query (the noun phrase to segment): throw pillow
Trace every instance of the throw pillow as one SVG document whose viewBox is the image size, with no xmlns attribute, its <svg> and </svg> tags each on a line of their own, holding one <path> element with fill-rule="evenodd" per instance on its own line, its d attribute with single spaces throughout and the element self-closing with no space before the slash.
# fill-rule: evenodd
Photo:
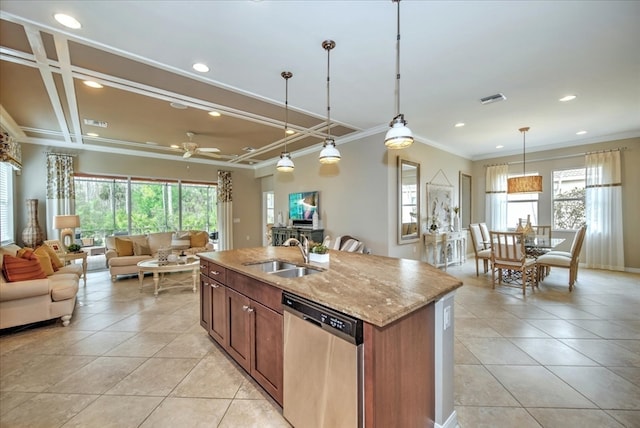
<svg viewBox="0 0 640 428">
<path fill-rule="evenodd" d="M 134 255 L 133 244 L 132 240 L 121 238 L 116 237 L 115 240 L 116 252 L 119 257 L 126 256 L 130 256 Z"/>
<path fill-rule="evenodd" d="M 147 245 L 141 242 L 135 241 L 133 243 L 133 249 L 134 255 L 138 256 L 143 255 L 151 255 L 151 251 L 149 245 Z"/>
<path fill-rule="evenodd" d="M 209 237 L 208 236 L 207 232 L 203 231 L 192 231 L 190 235 L 190 247 L 204 247 L 207 245 Z"/>
<path fill-rule="evenodd" d="M 186 249 L 190 248 L 191 243 L 190 239 L 189 232 L 177 232 L 172 235 L 171 248 L 177 250 Z"/>
<path fill-rule="evenodd" d="M 47 252 L 51 260 L 52 265 L 54 269 L 55 272 L 64 266 L 64 263 L 59 259 L 58 255 L 54 249 L 48 245 L 44 244 L 46 245 L 42 245 L 42 249 L 43 247 Z"/>
<path fill-rule="evenodd" d="M 8 282 L 13 282 L 37 279 L 43 279 L 47 277 L 45 273 L 42 269 L 36 256 L 31 252 L 28 256 L 29 258 L 16 257 L 6 254 L 3 257 L 3 264 L 2 268 L 4 276 Z"/>
<path fill-rule="evenodd" d="M 41 267 L 47 276 L 52 275 L 55 271 L 55 270 L 52 264 L 52 261 L 47 251 L 42 247 L 46 247 L 46 244 L 35 249 L 34 253 L 38 259 L 39 263 L 40 263 Z"/>
</svg>

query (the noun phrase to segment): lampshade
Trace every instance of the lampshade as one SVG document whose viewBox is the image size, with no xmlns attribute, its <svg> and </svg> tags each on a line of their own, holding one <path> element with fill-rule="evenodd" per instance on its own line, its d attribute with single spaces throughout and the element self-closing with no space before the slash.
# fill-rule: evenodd
<svg viewBox="0 0 640 428">
<path fill-rule="evenodd" d="M 276 167 L 277 171 L 284 172 L 290 172 L 294 170 L 294 164 L 292 160 L 289 152 L 287 152 L 287 137 L 289 132 L 288 125 L 288 80 L 293 76 L 292 72 L 284 71 L 280 74 L 285 80 L 285 124 L 284 129 L 285 133 L 284 142 L 284 150 L 281 154 L 280 159 L 277 163 Z"/>
<path fill-rule="evenodd" d="M 390 125 L 391 127 L 387 132 L 385 138 L 385 145 L 391 149 L 401 149 L 409 146 L 414 142 L 412 132 L 406 125 L 406 122 L 403 115 L 401 114 L 392 120 Z"/>
<path fill-rule="evenodd" d="M 323 164 L 333 164 L 339 162 L 341 157 L 340 152 L 336 149 L 334 140 L 329 138 L 324 141 L 323 149 L 322 149 L 319 156 L 319 161 Z"/>
<path fill-rule="evenodd" d="M 76 228 L 80 226 L 80 221 L 78 215 L 56 215 L 53 220 L 54 226 L 52 226 L 56 229 L 71 229 Z"/>
<path fill-rule="evenodd" d="M 324 142 L 323 147 L 319 155 L 319 161 L 323 164 L 334 164 L 340 161 L 341 157 L 340 153 L 336 147 L 335 141 L 331 136 L 330 105 L 330 52 L 336 45 L 333 40 L 324 40 L 322 46 L 327 52 L 327 125 L 326 123 L 327 131 L 327 137 Z"/>
<path fill-rule="evenodd" d="M 277 163 L 276 169 L 281 172 L 290 172 L 294 170 L 294 164 L 290 157 L 290 154 L 287 152 L 282 152 L 280 156 L 280 160 Z"/>
<path fill-rule="evenodd" d="M 542 176 L 538 175 L 532 175 L 530 176 L 522 176 L 510 178 L 508 179 L 507 184 L 508 188 L 507 191 L 509 194 L 516 193 L 542 193 Z"/>
<path fill-rule="evenodd" d="M 538 175 L 526 175 L 526 133 L 531 128 L 527 127 L 523 127 L 518 130 L 523 134 L 523 176 L 509 178 L 507 182 L 507 194 L 520 193 L 542 193 L 542 176 Z"/>
<path fill-rule="evenodd" d="M 395 107 L 396 115 L 390 123 L 390 128 L 387 132 L 385 138 L 385 146 L 389 149 L 402 149 L 411 145 L 414 141 L 412 132 L 406 125 L 407 123 L 404 119 L 404 115 L 400 113 L 400 0 L 392 0 L 393 3 L 397 3 L 397 24 L 396 47 L 396 68 Z"/>
</svg>

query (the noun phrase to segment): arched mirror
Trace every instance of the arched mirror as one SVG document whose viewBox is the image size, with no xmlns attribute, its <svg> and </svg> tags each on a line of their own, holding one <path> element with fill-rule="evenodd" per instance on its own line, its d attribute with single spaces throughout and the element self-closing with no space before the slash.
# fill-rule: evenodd
<svg viewBox="0 0 640 428">
<path fill-rule="evenodd" d="M 418 241 L 420 232 L 420 164 L 398 157 L 398 244 L 405 244 Z"/>
</svg>

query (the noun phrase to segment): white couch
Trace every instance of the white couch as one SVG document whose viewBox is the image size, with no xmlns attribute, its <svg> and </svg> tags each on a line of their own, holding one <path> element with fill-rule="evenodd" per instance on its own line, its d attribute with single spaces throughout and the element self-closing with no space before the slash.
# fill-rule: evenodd
<svg viewBox="0 0 640 428">
<path fill-rule="evenodd" d="M 105 238 L 106 247 L 106 251 L 105 255 L 112 281 L 117 281 L 117 275 L 129 275 L 138 273 L 137 263 L 148 259 L 157 258 L 157 253 L 160 248 L 172 248 L 174 253 L 178 253 L 182 251 L 189 256 L 201 252 L 213 251 L 213 245 L 209 242 L 207 233 L 203 231 L 189 231 L 180 233 L 191 236 L 192 240 L 187 239 L 180 248 L 175 247 L 174 232 L 164 232 L 150 233 L 147 235 L 135 235 L 109 236 Z M 131 241 L 134 245 L 134 253 L 123 255 L 118 253 L 116 242 L 116 238 L 118 239 Z M 205 245 L 193 246 L 191 243 L 197 240 L 206 241 Z M 195 238 L 197 233 L 200 238 Z"/>
<path fill-rule="evenodd" d="M 65 266 L 47 278 L 13 282 L 8 282 L 1 272 L 2 262 L 6 253 L 15 257 L 20 247 L 12 244 L 0 248 L 0 329 L 42 321 L 60 317 L 63 325 L 67 327 L 74 311 L 78 289 L 79 279 L 82 273 L 82 266 L 74 264 Z"/>
</svg>

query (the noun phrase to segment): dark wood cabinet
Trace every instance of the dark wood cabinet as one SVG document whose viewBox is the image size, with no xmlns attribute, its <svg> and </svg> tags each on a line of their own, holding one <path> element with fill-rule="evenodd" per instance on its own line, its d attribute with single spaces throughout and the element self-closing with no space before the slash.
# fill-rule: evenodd
<svg viewBox="0 0 640 428">
<path fill-rule="evenodd" d="M 249 373 L 277 402 L 282 405 L 283 364 L 283 321 L 281 299 L 282 291 L 260 281 L 227 269 L 212 262 L 202 261 L 201 266 L 201 324 L 213 339 L 221 345 L 233 359 Z"/>
</svg>

